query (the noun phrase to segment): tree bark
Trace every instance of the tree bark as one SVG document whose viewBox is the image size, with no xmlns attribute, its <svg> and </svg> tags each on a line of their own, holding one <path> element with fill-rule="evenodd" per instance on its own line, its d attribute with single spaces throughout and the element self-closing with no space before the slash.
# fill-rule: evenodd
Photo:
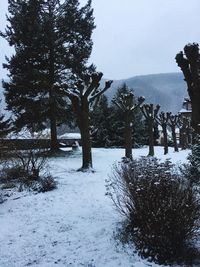
<svg viewBox="0 0 200 267">
<path fill-rule="evenodd" d="M 193 90 L 194 95 L 193 96 L 191 100 L 192 108 L 192 122 L 191 124 L 193 128 L 197 134 L 200 134 L 200 92 L 199 88 L 194 88 L 197 90 Z"/>
<path fill-rule="evenodd" d="M 55 112 L 56 114 L 55 107 L 55 103 L 53 95 L 52 88 L 51 88 L 49 92 L 49 109 L 50 115 L 49 113 L 50 125 L 51 142 L 51 150 L 54 151 L 59 149 L 59 145 L 57 137 L 57 132 L 56 117 Z"/>
<path fill-rule="evenodd" d="M 166 125 L 162 125 L 163 130 L 163 134 L 164 140 L 163 139 L 164 143 L 164 155 L 168 154 L 168 142 L 167 133 L 167 129 Z"/>
<path fill-rule="evenodd" d="M 177 152 L 178 152 L 178 147 L 176 135 L 175 128 L 175 126 L 171 128 L 172 130 L 172 135 L 174 146 L 174 151 Z"/>
<path fill-rule="evenodd" d="M 154 124 L 153 120 L 149 120 L 148 124 L 149 138 L 149 154 L 147 155 L 152 156 L 154 156 L 154 139 L 153 128 L 153 124 Z"/>
<path fill-rule="evenodd" d="M 83 100 L 82 101 L 82 109 L 77 112 L 78 122 L 79 130 L 80 128 L 82 147 L 82 166 L 80 170 L 86 170 L 92 168 L 92 155 L 91 150 L 90 131 L 89 110 L 89 104 L 87 100 L 85 99 Z"/>
<path fill-rule="evenodd" d="M 131 160 L 132 160 L 132 131 L 131 120 L 131 116 L 130 112 L 127 111 L 125 114 L 125 157 Z"/>
<path fill-rule="evenodd" d="M 49 26 L 51 30 L 51 33 L 49 37 L 49 61 L 50 59 L 49 66 L 49 117 L 50 121 L 51 141 L 51 150 L 54 151 L 58 150 L 59 148 L 59 144 L 57 138 L 57 132 L 56 113 L 56 106 L 54 88 L 55 67 L 54 65 L 55 61 L 54 41 L 54 36 L 53 31 L 54 33 L 52 21 L 50 21 L 50 25 Z M 52 10 L 50 9 L 49 8 L 49 13 L 52 14 Z"/>
</svg>

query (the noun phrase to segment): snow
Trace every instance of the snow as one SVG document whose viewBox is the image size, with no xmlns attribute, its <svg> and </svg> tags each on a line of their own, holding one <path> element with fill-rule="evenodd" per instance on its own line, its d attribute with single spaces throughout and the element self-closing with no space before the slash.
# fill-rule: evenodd
<svg viewBox="0 0 200 267">
<path fill-rule="evenodd" d="M 124 155 L 124 149 L 99 149 L 93 149 L 93 160 L 95 172 L 85 173 L 75 171 L 81 166 L 81 152 L 68 153 L 68 156 L 50 159 L 49 164 L 51 172 L 58 182 L 58 188 L 53 191 L 45 193 L 35 194 L 27 192 L 18 192 L 10 191 L 11 196 L 4 203 L 0 205 L 0 267 L 21 267 L 25 266 L 38 267 L 51 267 L 55 266 L 64 267 L 70 266 L 75 267 L 83 266 L 88 267 L 148 267 L 146 266 L 156 267 L 160 266 L 140 258 L 132 248 L 127 246 L 123 247 L 115 237 L 116 228 L 123 219 L 115 210 L 111 201 L 105 194 L 105 180 L 111 172 L 111 168 L 113 163 L 120 160 Z M 173 162 L 185 162 L 188 154 L 188 150 L 182 151 L 178 153 L 171 148 L 169 154 L 164 156 L 162 147 L 156 147 L 156 156 L 162 159 L 171 158 Z M 133 156 L 136 157 L 147 155 L 149 148 L 134 149 Z"/>
<path fill-rule="evenodd" d="M 188 110 L 184 108 L 183 108 L 178 112 L 181 113 L 191 113 L 193 111 L 189 110 Z"/>
<path fill-rule="evenodd" d="M 66 133 L 64 134 L 59 136 L 60 139 L 81 139 L 81 137 L 80 133 Z"/>
</svg>

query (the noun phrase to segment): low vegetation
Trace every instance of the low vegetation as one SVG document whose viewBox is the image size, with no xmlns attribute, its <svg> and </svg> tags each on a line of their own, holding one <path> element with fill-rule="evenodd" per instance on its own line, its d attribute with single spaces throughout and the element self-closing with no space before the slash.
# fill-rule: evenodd
<svg viewBox="0 0 200 267">
<path fill-rule="evenodd" d="M 3 188 L 17 187 L 20 191 L 26 189 L 33 191 L 40 192 L 44 192 L 52 190 L 56 188 L 56 183 L 53 178 L 48 171 L 47 158 L 43 155 L 41 150 L 31 150 L 27 151 L 16 151 L 12 156 L 8 158 L 2 159 L 1 165 L 0 176 L 1 184 L 3 184 Z"/>
<path fill-rule="evenodd" d="M 127 240 L 133 242 L 138 250 L 140 255 L 161 264 L 166 264 L 176 262 L 190 262 L 194 257 L 195 250 L 193 246 L 193 240 L 197 237 L 199 226 L 200 204 L 197 192 L 183 176 L 179 174 L 170 161 L 160 162 L 155 158 L 149 157 L 142 157 L 142 158 L 115 166 L 112 175 L 108 181 L 107 186 L 108 194 L 111 198 L 115 206 L 120 213 L 125 216 L 126 222 L 122 232 L 126 233 Z"/>
</svg>

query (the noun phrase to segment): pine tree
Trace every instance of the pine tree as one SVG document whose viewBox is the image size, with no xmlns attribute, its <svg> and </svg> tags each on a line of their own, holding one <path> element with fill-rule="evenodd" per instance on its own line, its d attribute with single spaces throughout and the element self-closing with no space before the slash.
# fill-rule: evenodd
<svg viewBox="0 0 200 267">
<path fill-rule="evenodd" d="M 125 142 L 124 135 L 125 122 L 124 117 L 124 113 L 113 103 L 111 103 L 110 110 L 109 122 L 110 122 L 109 136 L 110 146 L 123 147 Z M 147 138 L 145 121 L 141 112 L 138 108 L 133 117 L 134 122 L 132 126 L 132 130 L 133 146 L 143 145 L 147 143 Z M 114 95 L 114 99 L 118 100 L 119 99 L 121 94 L 126 94 L 131 92 L 133 93 L 135 92 L 126 85 L 127 84 L 122 84 L 117 90 L 116 94 Z M 136 99 L 134 99 L 134 103 L 136 103 Z"/>
<path fill-rule="evenodd" d="M 3 66 L 9 70 L 10 81 L 4 83 L 8 108 L 14 112 L 16 119 L 16 124 L 19 128 L 26 126 L 35 130 L 45 126 L 49 120 L 51 131 L 51 149 L 58 149 L 57 132 L 57 125 L 62 117 L 67 111 L 66 97 L 60 96 L 59 91 L 63 84 L 74 80 L 87 70 L 86 63 L 91 53 L 92 46 L 91 35 L 94 28 L 94 24 L 93 11 L 91 7 L 91 1 L 89 0 L 85 6 L 79 9 L 79 0 L 66 0 L 61 5 L 59 0 L 35 0 L 21 1 L 9 0 L 9 10 L 8 25 L 4 34 L 0 34 L 15 48 L 15 53 Z"/>
<path fill-rule="evenodd" d="M 110 114 L 109 118 L 110 122 L 110 145 L 116 147 L 124 147 L 125 138 L 124 137 L 124 132 L 125 124 L 123 111 L 117 108 L 117 107 L 112 101 L 110 109 Z M 121 94 L 125 94 L 130 92 L 130 90 L 126 84 L 121 84 L 123 85 L 119 86 L 114 96 L 114 99 L 116 99 L 116 101 L 120 98 Z"/>
<path fill-rule="evenodd" d="M 91 126 L 92 145 L 96 147 L 109 147 L 110 145 L 109 134 L 110 126 L 110 122 L 109 118 L 110 114 L 110 109 L 108 105 L 108 100 L 106 96 L 102 95 L 97 103 L 92 110 L 90 115 L 91 119 Z"/>
<path fill-rule="evenodd" d="M 0 138 L 4 138 L 12 129 L 11 124 L 11 120 L 9 119 L 5 119 L 5 115 L 1 114 L 0 117 Z"/>
<path fill-rule="evenodd" d="M 194 139 L 194 143 L 191 148 L 191 152 L 187 158 L 189 163 L 184 165 L 182 171 L 185 175 L 186 177 L 189 181 L 191 185 L 199 185 L 200 183 L 200 135 L 196 135 Z"/>
</svg>

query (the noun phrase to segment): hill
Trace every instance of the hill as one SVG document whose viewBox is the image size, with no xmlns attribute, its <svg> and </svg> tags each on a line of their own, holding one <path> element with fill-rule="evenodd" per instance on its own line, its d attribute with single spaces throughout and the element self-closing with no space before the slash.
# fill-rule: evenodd
<svg viewBox="0 0 200 267">
<path fill-rule="evenodd" d="M 128 79 L 118 80 L 114 80 L 111 88 L 106 93 L 110 101 L 116 92 L 118 88 L 121 84 L 125 83 L 134 90 L 136 96 L 144 96 L 146 100 L 146 104 L 147 103 L 161 104 L 161 110 L 166 111 L 170 111 L 176 114 L 181 108 L 184 97 L 187 97 L 187 88 L 182 73 L 167 73 L 163 74 L 157 74 L 137 76 Z"/>
<path fill-rule="evenodd" d="M 112 85 L 110 89 L 106 93 L 110 101 L 116 92 L 118 87 L 124 83 L 134 90 L 136 96 L 144 96 L 146 100 L 146 104 L 147 103 L 161 104 L 161 110 L 166 111 L 170 111 L 176 113 L 182 108 L 182 104 L 184 97 L 187 97 L 187 88 L 182 73 L 167 73 L 163 74 L 157 74 L 137 76 L 131 78 L 119 80 L 114 80 Z M 8 113 L 5 110 L 5 103 L 4 99 L 2 85 L 0 91 L 0 99 L 2 99 L 1 106 L 1 111 L 4 113 Z"/>
</svg>

